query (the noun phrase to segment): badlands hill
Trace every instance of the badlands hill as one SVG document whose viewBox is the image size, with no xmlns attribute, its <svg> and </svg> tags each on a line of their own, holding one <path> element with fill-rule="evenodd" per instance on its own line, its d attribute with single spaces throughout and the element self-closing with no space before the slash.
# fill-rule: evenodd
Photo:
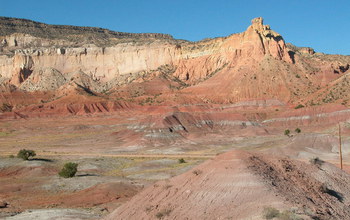
<svg viewBox="0 0 350 220">
<path fill-rule="evenodd" d="M 122 205 L 106 218 L 111 220 L 128 219 L 230 219 L 334 219 L 348 219 L 350 214 L 347 208 L 349 204 L 349 174 L 342 171 L 330 164 L 309 164 L 281 157 L 270 158 L 264 155 L 239 151 L 231 151 L 206 162 L 183 174 L 167 180 L 158 182 L 139 193 L 128 202 Z M 270 214 L 271 218 L 265 217 L 268 207 L 275 207 L 282 212 L 281 216 Z"/>
</svg>

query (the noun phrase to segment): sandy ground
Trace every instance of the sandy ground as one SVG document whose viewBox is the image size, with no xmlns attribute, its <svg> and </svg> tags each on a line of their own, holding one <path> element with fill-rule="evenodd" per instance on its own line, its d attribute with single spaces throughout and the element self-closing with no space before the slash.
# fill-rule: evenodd
<svg viewBox="0 0 350 220">
<path fill-rule="evenodd" d="M 101 216 L 105 215 L 128 200 L 143 188 L 156 181 L 170 178 L 186 171 L 201 162 L 204 159 L 192 158 L 186 158 L 186 163 L 179 163 L 178 158 L 140 157 L 109 157 L 59 156 L 45 156 L 39 154 L 36 159 L 26 161 L 16 158 L 0 157 L 0 200 L 5 201 L 9 204 L 6 208 L 0 209 L 0 217 L 16 215 L 26 210 L 41 209 L 36 211 L 26 213 L 23 218 L 30 215 L 41 215 L 40 219 L 45 217 L 46 209 L 48 210 L 48 216 L 55 215 L 59 216 L 60 213 L 68 218 L 71 214 L 76 217 L 79 213 L 83 213 L 84 220 L 89 216 L 93 219 L 97 216 Z M 76 177 L 66 179 L 58 176 L 58 172 L 64 163 L 70 161 L 78 163 L 78 170 Z M 63 210 L 68 208 L 72 211 Z M 52 209 L 58 209 L 51 212 Z"/>
<path fill-rule="evenodd" d="M 167 183 L 178 176 L 206 160 L 211 161 L 216 155 L 236 149 L 253 152 L 261 152 L 276 156 L 284 155 L 289 158 L 307 162 L 314 157 L 337 164 L 338 160 L 338 139 L 336 126 L 315 130 L 305 127 L 300 134 L 295 133 L 293 128 L 290 136 L 283 135 L 284 129 L 268 127 L 268 133 L 260 134 L 262 128 L 235 127 L 230 131 L 220 129 L 201 133 L 196 131 L 185 136 L 175 137 L 173 133 L 149 129 L 153 122 L 145 120 L 144 115 L 97 115 L 95 116 L 85 116 L 63 117 L 58 120 L 51 118 L 35 118 L 0 121 L 0 200 L 10 203 L 7 208 L 0 209 L 0 217 L 9 216 L 17 217 L 36 214 L 45 219 L 45 215 L 58 215 L 69 217 L 71 212 L 77 217 L 81 214 L 82 218 L 94 218 L 104 216 L 128 201 L 145 188 L 160 180 L 165 182 L 165 188 L 175 189 L 174 184 Z M 247 171 L 245 165 L 240 164 L 244 158 L 237 157 L 221 163 L 235 164 L 233 169 L 212 170 L 210 175 L 217 172 L 225 185 L 219 186 L 218 190 L 226 191 L 225 187 L 231 187 L 230 182 L 237 182 L 227 195 L 225 191 L 217 196 L 230 196 L 237 197 L 236 193 L 243 190 L 257 197 L 263 195 L 280 210 L 288 210 L 293 206 L 285 204 L 285 199 L 275 198 L 253 174 Z M 57 174 L 65 162 L 75 162 L 79 164 L 77 177 L 70 179 L 59 178 Z M 232 204 L 232 208 L 241 212 L 226 216 L 234 219 L 247 217 L 258 219 L 264 207 L 257 204 L 251 206 L 258 211 L 250 217 L 237 202 L 225 201 Z M 350 170 L 350 154 L 349 127 L 344 130 L 343 140 L 344 166 L 346 170 Z M 25 161 L 9 157 L 24 148 L 35 150 L 37 155 L 35 160 Z M 203 213 L 216 213 L 216 210 L 203 210 L 202 205 L 206 207 L 211 200 L 200 203 L 201 193 L 192 202 L 198 204 L 199 214 L 193 217 L 205 218 Z M 155 217 L 158 212 L 167 211 L 167 206 L 154 207 L 160 204 L 152 203 L 147 209 L 152 211 L 141 216 Z M 232 173 L 232 179 L 228 179 L 219 172 L 227 172 Z M 210 187 L 216 187 L 215 181 L 202 190 L 210 192 Z M 190 172 L 186 178 L 193 179 L 198 177 Z M 187 163 L 181 164 L 177 161 L 183 157 Z M 184 216 L 185 207 L 177 216 Z M 239 203 L 248 201 L 238 199 Z M 249 188 L 240 188 L 241 184 Z M 226 214 L 225 210 L 217 209 Z"/>
<path fill-rule="evenodd" d="M 96 219 L 100 219 L 101 215 L 97 215 L 90 211 L 85 210 L 73 209 L 35 209 L 31 210 L 28 210 L 17 215 L 8 217 L 4 217 L 3 219 L 8 220 L 26 220 L 30 219 L 45 220 L 63 220 L 83 219 L 81 220 L 90 219 L 88 220 Z"/>
</svg>

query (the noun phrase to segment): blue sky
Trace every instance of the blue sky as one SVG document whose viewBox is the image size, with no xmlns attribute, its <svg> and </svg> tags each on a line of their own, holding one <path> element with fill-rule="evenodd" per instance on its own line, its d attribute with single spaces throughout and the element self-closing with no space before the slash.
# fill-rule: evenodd
<svg viewBox="0 0 350 220">
<path fill-rule="evenodd" d="M 210 37 L 226 36 L 233 33 L 242 32 L 250 25 L 250 20 L 255 17 L 263 17 L 266 23 L 283 36 L 286 42 L 290 42 L 298 46 L 310 46 L 319 52 L 350 55 L 350 0 L 230 0 L 217 0 L 213 1 L 205 0 L 123 0 L 110 1 L 106 0 L 18 0 L 14 1 L 6 0 L 1 0 L 0 16 L 24 18 L 51 24 L 59 24 L 102 27 L 117 31 L 140 33 L 145 32 L 154 32 L 172 34 L 175 38 L 195 41 Z"/>
</svg>

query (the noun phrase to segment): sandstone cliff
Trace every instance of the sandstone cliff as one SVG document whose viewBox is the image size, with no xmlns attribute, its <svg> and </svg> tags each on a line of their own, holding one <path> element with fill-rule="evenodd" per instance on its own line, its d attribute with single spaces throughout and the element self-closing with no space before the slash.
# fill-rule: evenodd
<svg viewBox="0 0 350 220">
<path fill-rule="evenodd" d="M 56 99 L 71 93 L 77 88 L 82 88 L 95 94 L 106 93 L 110 96 L 101 96 L 102 99 L 123 99 L 138 104 L 211 103 L 232 103 L 251 100 L 279 100 L 285 103 L 310 105 L 331 102 L 347 104 L 349 99 L 346 88 L 350 62 L 350 57 L 317 53 L 311 48 L 300 48 L 285 43 L 282 36 L 263 23 L 263 18 L 255 18 L 245 32 L 223 37 L 194 42 L 173 39 L 170 35 L 160 34 L 136 34 L 116 32 L 98 28 L 51 25 L 20 19 L 0 18 L 0 73 L 1 91 L 6 92 L 15 88 L 19 91 L 50 91 L 57 94 Z M 49 102 L 53 98 L 50 96 L 45 102 Z M 16 105 L 14 100 L 11 105 Z"/>
</svg>

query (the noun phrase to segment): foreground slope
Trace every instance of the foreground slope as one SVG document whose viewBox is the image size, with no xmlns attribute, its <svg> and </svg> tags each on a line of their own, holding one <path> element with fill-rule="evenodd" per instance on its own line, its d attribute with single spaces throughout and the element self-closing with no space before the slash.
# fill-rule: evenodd
<svg viewBox="0 0 350 220">
<path fill-rule="evenodd" d="M 159 182 L 145 189 L 115 211 L 105 219 L 217 219 L 262 219 L 267 207 L 285 211 L 288 215 L 302 217 L 306 219 L 346 219 L 350 214 L 348 207 L 350 201 L 349 186 L 350 175 L 329 164 L 310 164 L 285 158 L 270 158 L 265 155 L 256 154 L 239 151 L 231 151 L 206 162 L 190 171 L 181 175 L 165 181 Z M 291 210 L 295 213 L 287 212 Z"/>
</svg>

